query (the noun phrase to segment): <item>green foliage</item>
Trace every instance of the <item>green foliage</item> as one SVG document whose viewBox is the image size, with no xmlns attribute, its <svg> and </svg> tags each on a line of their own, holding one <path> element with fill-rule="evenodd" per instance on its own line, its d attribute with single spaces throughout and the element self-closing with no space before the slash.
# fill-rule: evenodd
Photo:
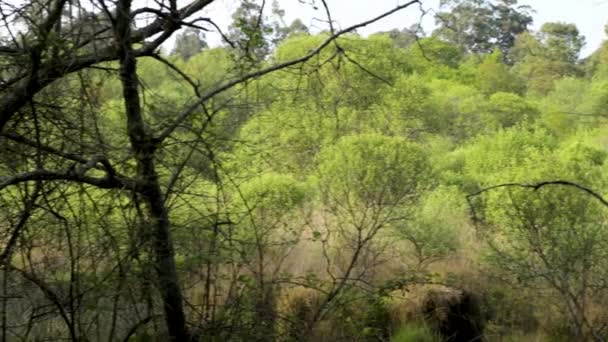
<svg viewBox="0 0 608 342">
<path fill-rule="evenodd" d="M 542 124 L 554 133 L 558 135 L 566 135 L 572 133 L 586 121 L 592 120 L 595 118 L 587 112 L 588 109 L 581 108 L 584 106 L 594 106 L 588 101 L 584 101 L 585 97 L 589 96 L 589 83 L 584 80 L 570 77 L 566 77 L 556 82 L 553 90 L 544 98 L 542 118 L 541 119 Z"/>
<path fill-rule="evenodd" d="M 225 48 L 214 48 L 210 49 L 207 49 L 202 52 L 197 54 L 191 58 L 183 65 L 183 69 L 186 74 L 190 75 L 199 82 L 203 88 L 207 88 L 217 84 L 223 81 L 228 77 L 233 76 L 231 72 L 235 67 L 235 65 L 230 58 L 230 51 Z M 217 98 L 214 100 L 222 100 Z"/>
<path fill-rule="evenodd" d="M 477 181 L 480 187 L 495 185 L 503 181 L 514 182 L 528 182 L 535 179 L 540 179 L 539 168 L 533 167 L 558 147 L 556 139 L 545 130 L 540 128 L 532 129 L 520 126 L 497 132 L 496 134 L 478 137 L 467 147 L 463 150 L 464 156 L 462 172 Z M 512 170 L 509 178 L 504 177 L 505 170 Z"/>
<path fill-rule="evenodd" d="M 581 327 L 579 322 L 588 318 L 589 312 L 581 308 L 588 294 L 601 301 L 597 291 L 601 292 L 608 249 L 608 228 L 605 224 L 608 212 L 603 204 L 579 189 L 567 186 L 550 185 L 537 189 L 514 187 L 499 188 L 483 195 L 483 218 L 486 225 L 489 246 L 485 259 L 495 272 L 501 273 L 503 278 L 519 286 L 530 286 L 556 295 L 555 304 L 564 309 L 573 304 L 579 309 L 567 311 L 574 336 L 579 336 Z M 553 153 L 530 155 L 527 159 L 497 172 L 495 184 L 524 180 L 528 182 L 556 179 L 571 179 L 595 189 L 605 189 L 604 164 L 607 152 L 576 141 L 565 145 Z"/>
<path fill-rule="evenodd" d="M 462 243 L 460 236 L 467 223 L 466 209 L 462 200 L 464 194 L 454 188 L 438 187 L 433 191 L 425 194 L 416 210 L 412 221 L 396 227 L 399 234 L 412 245 L 412 257 L 415 261 L 415 267 L 420 270 L 424 269 L 430 264 L 448 256 L 457 251 Z"/>
<path fill-rule="evenodd" d="M 426 123 L 432 114 L 431 91 L 424 83 L 421 77 L 417 76 L 405 76 L 405 75 L 396 80 L 395 84 L 382 95 L 378 102 L 371 109 L 374 115 L 363 112 L 359 114 L 352 115 L 349 119 L 350 132 L 355 133 L 373 132 L 391 136 L 407 136 L 415 139 L 424 128 Z"/>
<path fill-rule="evenodd" d="M 431 328 L 427 326 L 424 322 L 419 322 L 417 323 L 411 323 L 405 326 L 400 327 L 396 334 L 391 338 L 390 342 L 438 342 L 442 339 L 434 333 Z"/>
<path fill-rule="evenodd" d="M 450 0 L 445 0 L 440 2 L 442 8 L 448 8 L 450 12 L 441 12 L 436 15 L 436 22 L 440 25 L 434 34 L 448 41 L 458 45 L 467 51 L 473 53 L 490 53 L 496 48 L 500 49 L 506 57 L 513 44 L 516 36 L 527 31 L 528 26 L 532 23 L 531 8 L 527 6 L 517 6 L 517 0 L 506 0 L 495 2 L 484 0 L 466 0 L 462 1 Z"/>
<path fill-rule="evenodd" d="M 585 61 L 585 66 L 587 77 L 592 78 L 596 80 L 606 80 L 608 77 L 608 45 L 604 41 L 601 46 L 588 57 Z"/>
<path fill-rule="evenodd" d="M 523 94 L 525 90 L 525 86 L 520 78 L 511 72 L 509 68 L 503 61 L 503 55 L 497 48 L 493 53 L 483 56 L 481 61 L 477 67 L 474 74 L 474 81 L 479 89 L 486 94 L 493 94 L 499 92 L 503 92 L 519 94 Z"/>
<path fill-rule="evenodd" d="M 581 36 L 576 25 L 559 22 L 547 22 L 541 27 L 539 36 L 540 40 L 546 48 L 545 53 L 555 59 L 563 60 L 573 64 L 577 62 L 580 51 L 585 44 L 585 38 Z"/>
<path fill-rule="evenodd" d="M 396 47 L 388 37 L 380 35 L 365 39 L 351 33 L 338 40 L 339 46 L 345 51 L 341 54 L 336 54 L 334 45 L 327 46 L 318 56 L 301 66 L 302 73 L 285 72 L 279 73 L 269 79 L 275 89 L 291 90 L 295 92 L 294 97 L 284 94 L 279 100 L 290 109 L 295 106 L 293 102 L 310 104 L 312 109 L 316 110 L 333 111 L 337 108 L 346 108 L 367 109 L 382 92 L 388 89 L 399 76 L 410 70 L 409 61 L 405 51 Z M 328 36 L 322 34 L 314 36 L 295 36 L 288 39 L 277 48 L 274 58 L 277 62 L 287 61 L 303 55 L 318 46 Z"/>
<path fill-rule="evenodd" d="M 434 80 L 429 85 L 432 92 L 433 114 L 429 116 L 427 126 L 439 133 L 445 136 L 449 136 L 453 138 L 455 142 L 461 142 L 468 138 L 481 133 L 488 132 L 496 128 L 491 126 L 490 117 L 485 114 L 485 96 L 475 88 L 454 81 Z"/>
<path fill-rule="evenodd" d="M 280 172 L 296 172 L 310 170 L 313 166 L 313 161 L 316 155 L 325 144 L 331 143 L 336 137 L 334 118 L 303 108 L 294 108 L 290 111 L 272 110 L 257 115 L 246 123 L 240 132 L 240 138 L 251 143 L 256 148 L 252 149 L 248 146 L 240 146 L 235 152 L 237 165 L 252 167 L 258 169 L 270 169 Z M 242 166 L 234 166 L 239 169 Z M 281 150 L 276 148 L 282 146 Z"/>
<path fill-rule="evenodd" d="M 587 92 L 584 96 L 580 104 L 578 109 L 580 116 L 587 117 L 586 122 L 596 126 L 601 124 L 601 118 L 607 115 L 606 109 L 608 105 L 608 81 L 595 81 L 590 84 Z"/>
<path fill-rule="evenodd" d="M 457 67 L 463 58 L 463 51 L 459 46 L 442 40 L 434 36 L 421 39 L 415 44 L 412 44 L 407 50 L 407 60 L 411 65 L 413 70 L 418 73 L 427 73 L 431 74 L 435 77 L 444 78 L 452 76 L 455 73 L 453 69 Z"/>
<path fill-rule="evenodd" d="M 386 32 L 380 32 L 376 34 L 383 34 L 388 36 L 394 43 L 397 47 L 405 49 L 409 47 L 417 41 L 417 32 L 420 29 L 415 25 L 409 28 L 404 28 L 400 30 L 396 29 L 391 30 Z"/>
<path fill-rule="evenodd" d="M 240 197 L 244 205 L 257 212 L 268 212 L 276 214 L 281 214 L 289 211 L 302 203 L 305 198 L 305 189 L 293 177 L 286 175 L 267 173 L 248 181 L 240 186 Z"/>
<path fill-rule="evenodd" d="M 375 294 L 367 294 L 355 289 L 348 289 L 344 294 L 345 302 L 349 302 L 349 305 L 341 305 L 336 311 L 335 317 L 327 322 L 326 332 L 319 332 L 319 336 L 312 339 L 325 341 L 346 340 L 357 342 L 368 342 L 389 339 L 393 329 L 390 310 L 388 302 L 386 298 Z"/>
<path fill-rule="evenodd" d="M 603 275 L 603 261 L 607 257 L 605 243 L 607 227 L 602 223 L 605 219 L 605 209 L 589 196 L 571 189 L 552 188 L 540 190 L 533 193 L 528 190 L 512 190 L 508 192 L 499 192 L 501 199 L 496 196 L 491 197 L 489 205 L 493 210 L 487 214 L 493 225 L 501 227 L 500 233 L 492 242 L 493 248 L 496 252 L 488 256 L 489 260 L 505 271 L 515 273 L 522 282 L 547 281 L 549 286 L 566 286 L 576 294 L 589 289 L 583 289 L 588 284 L 599 284 Z M 556 278 L 564 280 L 557 280 L 560 285 L 552 285 Z M 500 205 L 495 201 L 502 201 Z"/>
<path fill-rule="evenodd" d="M 273 27 L 267 21 L 267 19 L 263 12 L 264 8 L 254 0 L 244 0 L 232 15 L 233 21 L 229 29 L 229 38 L 236 46 L 237 59 L 244 58 L 247 65 L 254 65 L 262 60 L 270 53 L 270 42 L 267 36 L 273 33 Z"/>
<path fill-rule="evenodd" d="M 554 82 L 563 76 L 576 76 L 582 74 L 577 61 L 581 49 L 584 44 L 584 37 L 580 36 L 577 27 L 571 24 L 559 23 L 545 23 L 541 28 L 540 32 L 535 36 L 529 33 L 524 33 L 517 37 L 512 52 L 515 62 L 514 72 L 527 81 L 529 91 L 534 95 L 540 96 L 545 95 L 553 89 Z"/>
<path fill-rule="evenodd" d="M 429 171 L 428 158 L 420 147 L 403 138 L 395 137 L 388 137 L 376 134 L 357 135 L 341 138 L 336 144 L 325 149 L 319 154 L 319 163 L 316 182 L 326 195 L 328 201 L 337 205 L 355 207 L 359 205 L 370 206 L 398 206 L 407 202 L 428 184 Z"/>
<path fill-rule="evenodd" d="M 234 212 L 239 219 L 239 234 L 245 249 L 250 250 L 254 248 L 268 248 L 273 244 L 290 244 L 296 242 L 301 232 L 297 217 L 292 211 L 302 205 L 306 197 L 306 188 L 290 176 L 271 173 L 266 173 L 241 184 L 234 195 Z"/>
<path fill-rule="evenodd" d="M 494 331 L 529 333 L 548 323 L 536 318 L 550 312 L 561 335 L 569 336 L 574 321 L 585 319 L 599 325 L 593 305 L 604 307 L 608 303 L 605 285 L 608 251 L 608 214 L 603 205 L 579 189 L 565 186 L 495 188 L 466 201 L 467 195 L 501 183 L 523 183 L 563 179 L 606 194 L 608 146 L 605 117 L 608 106 L 608 49 L 605 44 L 585 62 L 578 60 L 584 40 L 574 25 L 548 22 L 536 33 L 526 31 L 531 21 L 528 7 L 517 7 L 517 1 L 450 0 L 436 34 L 416 40 L 414 28 L 394 30 L 363 37 L 354 32 L 342 36 L 305 63 L 250 80 L 208 99 L 163 142 L 150 141 L 158 180 L 168 212 L 178 271 L 193 308 L 204 311 L 200 316 L 210 340 L 259 340 L 275 338 L 283 332 L 295 341 L 311 331 L 312 339 L 367 341 L 439 341 L 425 324 L 414 322 L 395 333 L 386 299 L 372 294 L 384 284 L 402 284 L 429 269 L 436 271 L 427 281 L 448 278 L 459 286 L 483 270 L 489 305 L 495 308 Z M 105 315 L 111 302 L 123 303 L 123 293 L 137 293 L 151 281 L 147 276 L 152 265 L 150 221 L 140 195 L 128 195 L 128 187 L 109 191 L 44 180 L 45 197 L 38 200 L 12 265 L 27 270 L 29 251 L 48 247 L 49 266 L 42 271 L 59 294 L 80 286 L 99 296 L 99 303 L 83 295 L 82 308 L 99 306 Z M 106 181 L 130 176 L 141 182 L 128 134 L 125 106 L 116 62 L 102 62 L 97 69 L 59 80 L 32 101 L 38 112 L 25 107 L 0 144 L 0 175 L 44 169 L 71 178 L 82 165 L 78 158 L 107 157 L 115 173 L 105 172 L 106 163 L 96 163 L 84 174 Z M 203 94 L 248 72 L 306 55 L 329 37 L 328 33 L 310 34 L 300 20 L 286 26 L 283 12 L 274 1 L 271 17 L 263 12 L 259 1 L 244 1 L 234 14 L 228 35 L 235 45 L 207 49 L 202 36 L 191 29 L 178 36 L 173 54 L 164 58 L 187 75 Z M 145 131 L 157 138 L 195 99 L 191 84 L 167 64 L 150 57 L 140 57 L 137 64 Z M 11 186 L 0 193 L 1 218 L 10 229 L 0 232 L 8 240 L 34 184 Z M 277 314 L 289 288 L 287 284 L 302 285 L 315 294 L 294 300 L 284 318 Z M 66 224 L 76 235 L 77 264 L 70 274 Z M 134 307 L 148 305 L 151 317 L 157 315 L 151 298 L 132 298 Z M 30 144 L 17 144 L 14 132 L 31 138 Z M 563 315 L 563 310 L 581 304 L 585 309 Z M 152 338 L 150 325 L 136 339 Z M 3 74 L 14 60 L 0 62 Z M 285 317 L 296 323 L 286 329 Z"/>
<path fill-rule="evenodd" d="M 526 123 L 534 122 L 538 115 L 538 108 L 525 99 L 518 95 L 512 93 L 498 92 L 491 95 L 488 100 L 488 113 L 493 117 L 496 127 L 503 128 L 507 128 Z"/>
<path fill-rule="evenodd" d="M 179 34 L 176 38 L 173 49 L 171 53 L 173 55 L 179 55 L 182 59 L 186 61 L 195 55 L 201 52 L 203 49 L 208 47 L 207 43 L 206 43 L 204 34 L 201 34 L 197 29 L 187 28 L 183 33 Z"/>
</svg>

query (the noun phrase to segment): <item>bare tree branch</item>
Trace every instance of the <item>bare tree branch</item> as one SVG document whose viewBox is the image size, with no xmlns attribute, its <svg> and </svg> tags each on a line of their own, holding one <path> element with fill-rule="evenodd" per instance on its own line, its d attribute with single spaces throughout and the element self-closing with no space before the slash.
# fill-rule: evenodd
<svg viewBox="0 0 608 342">
<path fill-rule="evenodd" d="M 141 188 L 141 186 L 135 182 L 126 178 L 112 177 L 108 176 L 103 178 L 88 176 L 83 173 L 77 172 L 75 168 L 73 168 L 67 171 L 58 171 L 40 170 L 32 171 L 14 175 L 0 177 L 0 190 L 1 190 L 9 186 L 32 181 L 69 181 L 92 185 L 104 189 L 124 189 L 137 190 Z"/>
<path fill-rule="evenodd" d="M 573 187 L 577 189 L 587 193 L 599 201 L 605 206 L 608 206 L 608 201 L 601 195 L 595 191 L 587 187 L 574 182 L 562 180 L 557 180 L 553 181 L 545 181 L 537 183 L 530 184 L 520 183 L 507 183 L 496 185 L 482 189 L 474 193 L 467 195 L 467 199 L 477 196 L 485 192 L 499 188 L 510 187 L 514 187 L 529 188 L 535 191 L 546 186 L 559 185 Z"/>
</svg>

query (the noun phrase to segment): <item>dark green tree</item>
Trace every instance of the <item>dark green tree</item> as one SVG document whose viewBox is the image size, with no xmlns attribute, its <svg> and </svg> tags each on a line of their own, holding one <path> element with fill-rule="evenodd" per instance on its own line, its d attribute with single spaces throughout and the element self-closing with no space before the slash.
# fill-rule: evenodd
<svg viewBox="0 0 608 342">
<path fill-rule="evenodd" d="M 509 61 L 509 51 L 515 41 L 516 36 L 528 30 L 528 26 L 532 24 L 533 20 L 531 15 L 532 9 L 528 6 L 517 6 L 517 0 L 501 0 L 497 1 L 481 0 L 445 0 L 441 2 L 441 8 L 448 10 L 437 14 L 436 21 L 439 27 L 434 34 L 461 47 L 471 53 L 491 53 L 496 47 L 501 50 L 506 61 Z"/>
<path fill-rule="evenodd" d="M 178 55 L 182 57 L 186 61 L 204 49 L 208 47 L 204 34 L 198 30 L 191 28 L 186 28 L 183 33 L 178 34 L 175 43 L 174 47 L 171 53 L 173 55 Z"/>
<path fill-rule="evenodd" d="M 515 63 L 514 70 L 518 76 L 528 81 L 528 88 L 533 94 L 542 95 L 546 94 L 553 89 L 556 80 L 565 76 L 580 76 L 582 72 L 578 59 L 581 48 L 585 45 L 585 40 L 574 24 L 558 23 L 545 23 L 539 32 L 535 35 L 526 32 L 518 36 L 514 46 L 511 51 L 511 55 Z"/>
<path fill-rule="evenodd" d="M 294 19 L 290 25 L 286 26 L 277 25 L 282 23 L 278 22 L 275 23 L 275 28 L 276 36 L 274 40 L 276 44 L 293 35 L 304 35 L 309 34 L 309 30 L 307 26 L 299 19 Z"/>
<path fill-rule="evenodd" d="M 296 35 L 309 34 L 309 29 L 299 18 L 292 21 L 291 24 L 287 25 L 285 19 L 285 11 L 281 8 L 280 8 L 277 0 L 274 0 L 272 4 L 272 14 L 273 20 L 271 24 L 273 29 L 273 36 L 271 39 L 272 44 L 276 46 L 284 40 L 292 35 Z"/>
<path fill-rule="evenodd" d="M 259 4 L 254 0 L 244 0 L 232 15 L 233 21 L 229 28 L 228 37 L 238 51 L 238 57 L 247 59 L 250 63 L 256 63 L 265 59 L 269 54 L 271 50 L 271 42 L 269 37 L 274 31 L 272 25 L 268 23 L 268 19 L 264 14 L 265 1 Z"/>
<path fill-rule="evenodd" d="M 413 25 L 409 28 L 397 29 L 393 29 L 389 31 L 381 32 L 377 34 L 386 34 L 394 42 L 397 47 L 403 48 L 407 48 L 415 42 L 416 42 L 418 36 L 424 36 L 424 33 L 418 25 Z"/>
<path fill-rule="evenodd" d="M 563 60 L 573 64 L 577 63 L 581 50 L 585 44 L 585 40 L 584 36 L 581 36 L 579 31 L 575 24 L 558 22 L 549 22 L 542 25 L 539 35 L 539 39 L 546 48 L 546 52 L 551 58 Z"/>
</svg>

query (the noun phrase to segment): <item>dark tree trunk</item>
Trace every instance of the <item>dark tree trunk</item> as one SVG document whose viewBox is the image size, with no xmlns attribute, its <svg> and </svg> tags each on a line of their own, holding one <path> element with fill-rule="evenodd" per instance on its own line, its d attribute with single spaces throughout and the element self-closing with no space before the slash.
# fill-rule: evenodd
<svg viewBox="0 0 608 342">
<path fill-rule="evenodd" d="M 155 255 L 155 265 L 158 278 L 158 287 L 162 298 L 168 332 L 172 341 L 189 341 L 189 336 L 186 326 L 181 290 L 179 285 L 175 262 L 168 215 L 154 162 L 154 155 L 156 148 L 153 137 L 147 132 L 142 115 L 138 88 L 139 84 L 136 72 L 136 59 L 132 49 L 130 26 L 131 22 L 130 12 L 131 0 L 121 0 L 118 6 L 115 31 L 117 46 L 120 58 L 120 74 L 127 118 L 127 125 L 130 142 L 137 162 L 137 179 L 140 186 L 139 191 L 145 199 L 149 216 Z"/>
</svg>

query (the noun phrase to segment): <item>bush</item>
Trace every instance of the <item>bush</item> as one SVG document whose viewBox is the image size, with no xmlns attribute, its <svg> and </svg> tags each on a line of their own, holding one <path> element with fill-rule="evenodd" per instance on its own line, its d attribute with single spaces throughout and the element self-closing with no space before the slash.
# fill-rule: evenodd
<svg viewBox="0 0 608 342">
<path fill-rule="evenodd" d="M 415 323 L 411 323 L 400 328 L 396 334 L 391 338 L 391 342 L 440 342 L 441 338 L 432 331 L 430 327 L 423 322 L 417 322 Z"/>
</svg>

